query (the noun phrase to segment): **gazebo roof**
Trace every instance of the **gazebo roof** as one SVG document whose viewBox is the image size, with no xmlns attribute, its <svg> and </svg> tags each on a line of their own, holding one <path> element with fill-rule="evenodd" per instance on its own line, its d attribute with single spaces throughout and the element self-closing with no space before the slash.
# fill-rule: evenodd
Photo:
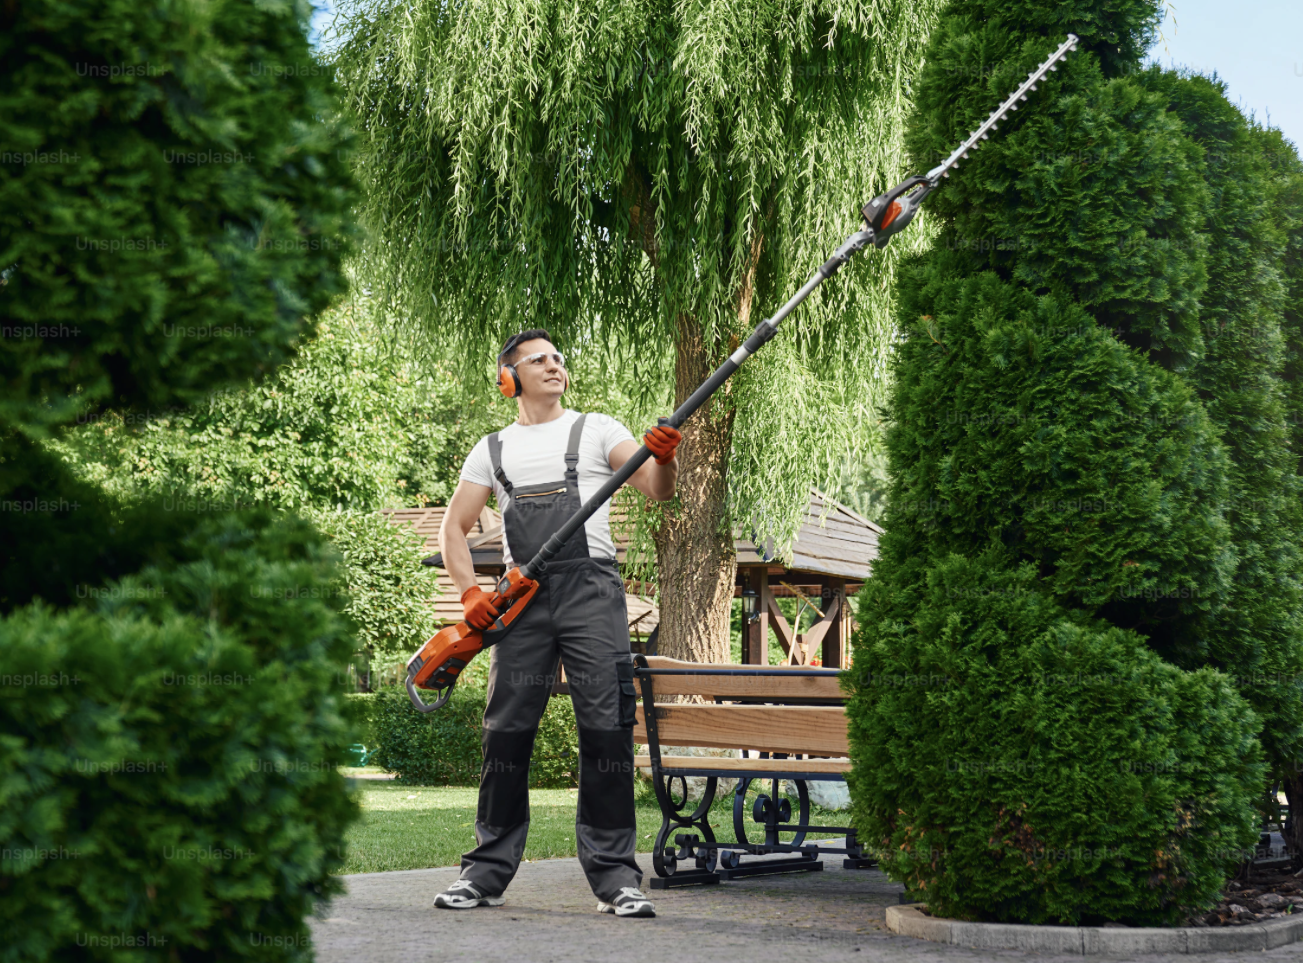
<svg viewBox="0 0 1303 963">
<path fill-rule="evenodd" d="M 793 546 L 793 557 L 788 571 L 815 573 L 840 577 L 862 582 L 870 577 L 873 560 L 877 558 L 879 538 L 883 531 L 879 526 L 813 488 L 801 527 Z M 763 552 L 751 541 L 739 538 L 735 542 L 738 566 L 742 567 L 773 564 L 772 543 L 768 543 Z"/>
</svg>

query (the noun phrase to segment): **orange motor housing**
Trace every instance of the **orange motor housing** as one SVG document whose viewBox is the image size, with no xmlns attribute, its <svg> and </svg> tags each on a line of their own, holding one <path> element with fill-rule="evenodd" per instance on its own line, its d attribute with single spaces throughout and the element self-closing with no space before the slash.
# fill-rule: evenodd
<svg viewBox="0 0 1303 963">
<path fill-rule="evenodd" d="M 490 604 L 501 613 L 492 627 L 481 632 L 463 621 L 443 628 L 424 644 L 407 662 L 407 691 L 415 707 L 422 712 L 429 712 L 446 704 L 461 671 L 481 649 L 500 641 L 537 592 L 538 582 L 521 575 L 519 568 L 512 568 L 497 584 Z M 440 696 L 432 703 L 425 703 L 417 692 L 417 688 L 437 691 Z"/>
</svg>

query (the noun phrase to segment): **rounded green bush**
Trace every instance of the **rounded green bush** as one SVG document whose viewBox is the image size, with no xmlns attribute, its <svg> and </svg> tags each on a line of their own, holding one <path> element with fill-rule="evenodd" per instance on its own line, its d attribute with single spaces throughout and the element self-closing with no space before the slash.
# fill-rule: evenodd
<svg viewBox="0 0 1303 963">
<path fill-rule="evenodd" d="M 398 774 L 399 783 L 434 785 L 477 785 L 482 769 L 482 721 L 487 693 L 481 685 L 458 683 L 448 704 L 436 712 L 424 715 L 415 710 L 403 688 L 385 688 L 376 693 L 371 717 L 378 747 L 373 763 Z M 569 696 L 551 697 L 539 726 L 531 759 L 529 785 L 535 788 L 567 788 L 577 786 L 579 759 L 577 726 Z M 478 658 L 488 661 L 487 652 Z"/>
<path fill-rule="evenodd" d="M 856 826 L 884 850 L 883 866 L 940 915 L 1009 922 L 1175 924 L 1206 907 L 1254 841 L 1267 774 L 1263 744 L 1278 775 L 1297 744 L 1300 640 L 1296 509 L 1288 507 L 1298 484 L 1285 443 L 1279 235 L 1263 188 L 1268 150 L 1215 84 L 1140 66 L 1160 10 L 1155 0 L 953 0 L 928 44 L 908 143 L 921 170 L 973 127 L 1071 31 L 1081 46 L 944 184 L 929 210 L 942 221 L 933 250 L 902 266 L 898 287 L 905 334 L 897 351 L 888 438 L 890 488 L 874 578 L 860 596 L 849 707 Z M 1218 212 L 1243 208 L 1244 218 L 1222 231 Z"/>
<path fill-rule="evenodd" d="M 333 873 L 343 864 L 343 832 L 358 810 L 337 770 L 353 740 L 344 701 L 345 670 L 354 639 L 333 593 L 311 593 L 335 580 L 333 557 L 310 525 L 260 514 L 219 516 L 204 522 L 161 563 L 96 589 L 86 605 L 58 612 L 39 602 L 10 613 L 0 625 L 0 927 L 6 934 L 0 960 L 121 959 L 124 951 L 141 960 L 311 959 L 310 937 L 304 920 L 322 899 L 342 890 Z"/>
<path fill-rule="evenodd" d="M 1177 924 L 1214 901 L 1227 875 L 1257 842 L 1256 813 L 1247 801 L 1260 785 L 1264 772 L 1253 713 L 1225 678 L 1211 669 L 1186 673 L 1153 654 L 1139 635 L 1066 610 L 1045 593 L 1030 563 L 1015 568 L 999 548 L 975 559 L 950 557 L 931 566 L 925 583 L 901 590 L 870 582 L 876 620 L 860 630 L 852 676 L 858 691 L 848 712 L 856 767 L 850 778 L 855 822 L 867 843 L 880 847 L 882 866 L 937 915 L 961 919 L 1076 924 L 1119 921 L 1140 925 Z"/>
</svg>

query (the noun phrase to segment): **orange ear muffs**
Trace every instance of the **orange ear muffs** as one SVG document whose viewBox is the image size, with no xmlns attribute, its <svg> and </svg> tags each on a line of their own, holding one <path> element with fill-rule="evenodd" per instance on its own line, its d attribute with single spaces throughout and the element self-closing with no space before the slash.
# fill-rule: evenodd
<svg viewBox="0 0 1303 963">
<path fill-rule="evenodd" d="M 498 370 L 497 385 L 503 396 L 507 398 L 515 398 L 521 394 L 522 387 L 514 365 L 501 365 Z"/>
</svg>

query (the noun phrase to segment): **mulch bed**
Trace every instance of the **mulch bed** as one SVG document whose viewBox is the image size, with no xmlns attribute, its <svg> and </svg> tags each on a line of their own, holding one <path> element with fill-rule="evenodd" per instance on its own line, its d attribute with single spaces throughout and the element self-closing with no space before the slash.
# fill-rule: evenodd
<svg viewBox="0 0 1303 963">
<path fill-rule="evenodd" d="M 1223 890 L 1223 897 L 1211 912 L 1190 919 L 1188 925 L 1197 926 L 1236 926 L 1264 922 L 1296 913 L 1303 913 L 1303 878 L 1296 877 L 1290 869 L 1265 870 L 1257 869 L 1247 881 L 1229 881 Z"/>
</svg>

